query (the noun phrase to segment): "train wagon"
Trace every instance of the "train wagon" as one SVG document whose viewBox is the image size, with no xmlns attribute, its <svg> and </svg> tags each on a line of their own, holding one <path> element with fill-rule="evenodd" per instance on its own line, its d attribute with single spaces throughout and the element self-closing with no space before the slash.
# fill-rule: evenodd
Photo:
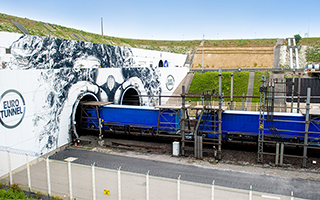
<svg viewBox="0 0 320 200">
<path fill-rule="evenodd" d="M 272 117 L 265 115 L 264 129 L 269 129 L 264 131 L 265 137 L 269 137 L 274 139 L 289 140 L 304 140 L 305 122 L 305 116 L 301 114 L 297 113 L 280 113 L 275 112 Z M 259 119 L 260 113 L 253 111 L 235 111 L 227 110 L 222 113 L 222 125 L 221 123 L 222 137 L 223 139 L 227 138 L 231 139 L 239 136 L 243 137 L 254 138 L 258 135 L 259 131 Z M 202 118 L 202 122 L 199 127 L 199 131 L 201 131 L 203 137 L 214 138 L 218 138 L 218 129 L 217 114 L 209 113 L 205 113 Z M 315 117 L 311 116 L 311 121 L 308 132 L 309 141 L 320 142 L 320 129 L 319 120 Z"/>
<path fill-rule="evenodd" d="M 112 131 L 116 127 L 126 127 L 132 130 L 147 131 L 153 131 L 157 130 L 163 133 L 174 134 L 180 129 L 180 110 L 167 109 L 163 109 L 159 110 L 159 108 L 141 106 L 121 105 L 108 105 L 106 106 L 102 106 L 100 110 L 100 117 L 102 120 L 103 129 Z M 98 118 L 96 109 L 91 109 L 86 111 L 89 116 L 86 120 L 87 128 L 98 129 Z"/>
</svg>

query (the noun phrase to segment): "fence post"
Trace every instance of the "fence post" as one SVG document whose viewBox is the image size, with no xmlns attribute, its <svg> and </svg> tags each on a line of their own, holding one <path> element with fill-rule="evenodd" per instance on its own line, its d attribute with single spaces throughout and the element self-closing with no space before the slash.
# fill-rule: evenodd
<svg viewBox="0 0 320 200">
<path fill-rule="evenodd" d="M 294 200 L 293 191 L 291 191 L 291 200 Z"/>
<path fill-rule="evenodd" d="M 31 187 L 31 182 L 30 169 L 29 162 L 28 153 L 26 154 L 27 168 L 27 173 L 28 183 L 29 193 L 30 195 Z"/>
<path fill-rule="evenodd" d="M 214 186 L 215 180 L 213 180 L 212 185 L 212 189 L 211 200 L 214 200 Z"/>
<path fill-rule="evenodd" d="M 181 178 L 180 174 L 178 177 L 177 184 L 177 200 L 180 200 L 180 176 Z"/>
<path fill-rule="evenodd" d="M 120 172 L 121 168 L 121 165 L 118 169 L 118 200 L 121 200 L 121 170 Z"/>
<path fill-rule="evenodd" d="M 93 196 L 93 200 L 96 200 L 96 196 L 95 181 L 95 165 L 94 167 L 95 163 L 93 163 L 92 168 L 92 186 Z"/>
<path fill-rule="evenodd" d="M 11 163 L 10 150 L 7 150 L 8 159 L 8 163 L 9 175 L 9 186 L 11 186 L 13 182 L 12 175 Z"/>
<path fill-rule="evenodd" d="M 250 185 L 249 198 L 249 200 L 252 200 L 252 185 Z"/>
<path fill-rule="evenodd" d="M 149 200 L 149 170 L 146 175 L 146 200 Z"/>
<path fill-rule="evenodd" d="M 69 182 L 69 186 L 70 200 L 74 199 L 73 198 L 72 187 L 72 178 L 71 167 L 71 163 L 72 162 L 68 161 L 68 174 Z"/>
<path fill-rule="evenodd" d="M 48 156 L 46 159 L 47 176 L 47 180 L 48 188 L 48 195 L 51 196 L 51 186 L 50 173 L 49 158 Z"/>
</svg>

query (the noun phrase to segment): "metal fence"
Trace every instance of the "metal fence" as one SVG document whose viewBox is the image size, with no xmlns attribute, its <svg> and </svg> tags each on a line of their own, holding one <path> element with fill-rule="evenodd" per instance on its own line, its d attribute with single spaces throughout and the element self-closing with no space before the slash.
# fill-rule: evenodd
<svg viewBox="0 0 320 200">
<path fill-rule="evenodd" d="M 91 166 L 72 163 L 76 158 L 69 157 L 65 162 L 54 160 L 44 159 L 32 165 L 29 162 L 24 169 L 14 173 L 9 172 L 9 176 L 0 181 L 11 184 L 15 183 L 20 185 L 20 187 L 26 190 L 40 191 L 49 196 L 59 196 L 65 199 L 108 199 L 123 200 L 132 199 L 178 199 L 200 199 L 204 200 L 225 199 L 265 199 L 265 198 L 294 200 L 299 198 L 294 198 L 292 193 L 287 196 L 260 193 L 255 191 L 253 187 L 248 184 L 248 190 L 243 190 L 224 187 L 214 185 L 214 179 L 211 185 L 191 182 L 181 180 L 180 176 L 175 179 L 163 178 L 155 176 L 151 176 L 149 172 L 145 174 L 140 174 L 123 171 L 121 171 L 121 166 L 116 170 L 97 167 L 93 163 Z"/>
</svg>

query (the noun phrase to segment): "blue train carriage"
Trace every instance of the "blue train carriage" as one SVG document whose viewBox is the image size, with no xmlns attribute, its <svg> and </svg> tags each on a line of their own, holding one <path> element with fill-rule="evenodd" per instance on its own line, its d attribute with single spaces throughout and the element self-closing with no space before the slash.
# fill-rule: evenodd
<svg viewBox="0 0 320 200">
<path fill-rule="evenodd" d="M 275 139 L 294 141 L 303 141 L 305 128 L 305 116 L 301 114 L 293 113 L 279 113 L 275 112 L 272 117 L 267 115 L 265 112 L 264 130 L 265 128 L 264 134 L 266 138 Z M 259 119 L 260 113 L 252 111 L 235 111 L 227 110 L 222 113 L 222 139 L 227 139 L 229 140 L 241 138 L 241 140 L 245 139 L 252 140 L 256 140 L 259 132 Z M 204 113 L 199 128 L 199 132 L 202 133 L 203 137 L 214 138 L 218 138 L 218 126 L 217 113 L 215 112 Z M 313 116 L 311 114 L 311 119 L 309 129 L 309 135 L 308 133 L 309 142 L 319 142 L 320 134 L 319 117 Z"/>
<path fill-rule="evenodd" d="M 290 141 L 303 141 L 305 129 L 305 116 L 299 113 L 285 113 L 275 112 L 272 116 L 265 113 L 264 119 L 264 137 L 266 138 L 283 140 Z M 260 113 L 253 111 L 225 111 L 222 115 L 222 131 L 224 134 L 228 134 L 228 137 L 234 137 L 238 136 L 250 138 L 254 139 L 258 136 L 259 130 L 259 119 Z M 309 138 L 309 142 L 313 141 L 317 141 L 320 133 L 315 129 L 319 129 L 319 125 L 315 126 L 315 123 L 310 123 L 308 136 Z"/>
<path fill-rule="evenodd" d="M 176 109 L 172 109 L 158 108 L 142 106 L 120 105 L 109 105 L 101 107 L 100 112 L 100 117 L 102 120 L 103 129 L 111 131 L 123 131 L 128 132 L 128 131 L 145 133 L 146 132 L 153 134 L 163 133 L 170 134 L 176 134 L 180 127 L 180 110 Z M 98 118 L 96 109 L 91 109 L 86 111 L 90 117 L 86 119 L 87 124 L 87 128 L 98 129 Z"/>
<path fill-rule="evenodd" d="M 310 120 L 309 127 L 309 132 L 308 134 L 309 142 L 312 146 L 313 145 L 319 146 L 320 144 L 320 110 L 312 109 L 311 108 L 309 113 L 310 115 L 309 122 Z M 306 110 L 301 110 L 301 112 L 305 115 Z"/>
</svg>

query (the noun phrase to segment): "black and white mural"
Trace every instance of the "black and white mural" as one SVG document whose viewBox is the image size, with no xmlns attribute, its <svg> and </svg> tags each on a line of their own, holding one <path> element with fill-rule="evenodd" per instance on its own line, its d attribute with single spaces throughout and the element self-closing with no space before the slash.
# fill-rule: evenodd
<svg viewBox="0 0 320 200">
<path fill-rule="evenodd" d="M 19 143 L 26 143 L 23 147 L 11 141 L 10 137 L 17 133 L 18 127 L 14 130 L 1 126 L 0 130 L 9 135 L 0 144 L 0 151 L 6 148 L 20 148 L 32 151 L 37 156 L 42 155 L 66 143 L 71 139 L 68 130 L 77 105 L 83 95 L 91 95 L 95 100 L 112 102 L 116 104 L 131 103 L 125 98 L 131 94 L 140 95 L 134 105 L 150 106 L 159 100 L 161 94 L 170 95 L 187 73 L 188 69 L 182 67 L 186 57 L 185 55 L 174 54 L 115 46 L 76 41 L 26 35 L 23 35 L 11 42 L 9 47 L 3 47 L 3 37 L 0 41 L 0 46 L 6 53 L 0 52 L 0 58 L 3 66 L 0 72 L 0 77 L 3 81 L 0 86 L 0 95 L 12 90 L 18 91 L 25 100 L 25 113 L 20 125 L 29 136 Z M 166 88 L 167 77 L 174 77 L 175 87 Z M 159 63 L 167 63 L 166 67 L 159 67 Z M 14 80 L 14 83 L 7 84 L 8 80 Z M 0 111 L 8 107 L 0 107 Z M 6 105 L 2 97 L 2 104 Z M 9 79 L 8 75 L 15 78 Z"/>
</svg>

